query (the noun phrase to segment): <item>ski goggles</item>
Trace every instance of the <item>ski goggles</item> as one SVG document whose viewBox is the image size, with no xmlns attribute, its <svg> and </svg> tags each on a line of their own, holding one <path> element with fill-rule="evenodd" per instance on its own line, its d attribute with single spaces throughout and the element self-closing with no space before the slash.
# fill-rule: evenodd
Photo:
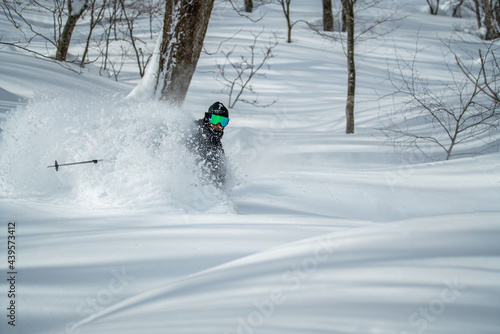
<svg viewBox="0 0 500 334">
<path fill-rule="evenodd" d="M 220 124 L 222 127 L 226 127 L 228 125 L 229 119 L 229 118 L 223 116 L 212 114 L 209 120 L 210 123 L 214 125 Z"/>
</svg>

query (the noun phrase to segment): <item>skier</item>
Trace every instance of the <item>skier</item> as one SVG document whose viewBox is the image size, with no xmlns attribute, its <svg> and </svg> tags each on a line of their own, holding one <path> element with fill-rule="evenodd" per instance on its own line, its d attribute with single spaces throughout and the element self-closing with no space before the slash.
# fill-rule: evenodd
<svg viewBox="0 0 500 334">
<path fill-rule="evenodd" d="M 195 122 L 195 126 L 189 139 L 187 144 L 189 149 L 195 154 L 198 164 L 201 168 L 205 179 L 210 181 L 219 188 L 223 186 L 226 180 L 226 160 L 223 147 L 221 142 L 224 132 L 224 128 L 228 125 L 229 119 L 229 114 L 227 108 L 220 102 L 214 102 L 208 109 L 203 118 Z"/>
</svg>

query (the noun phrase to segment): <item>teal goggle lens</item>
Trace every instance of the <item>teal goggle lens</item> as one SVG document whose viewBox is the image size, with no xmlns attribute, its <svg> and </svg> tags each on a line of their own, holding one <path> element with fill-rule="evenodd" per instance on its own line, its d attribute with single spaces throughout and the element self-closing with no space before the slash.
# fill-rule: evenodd
<svg viewBox="0 0 500 334">
<path fill-rule="evenodd" d="M 210 123 L 214 125 L 216 125 L 220 123 L 222 127 L 226 127 L 228 125 L 229 119 L 229 118 L 222 116 L 212 114 L 209 120 Z"/>
</svg>

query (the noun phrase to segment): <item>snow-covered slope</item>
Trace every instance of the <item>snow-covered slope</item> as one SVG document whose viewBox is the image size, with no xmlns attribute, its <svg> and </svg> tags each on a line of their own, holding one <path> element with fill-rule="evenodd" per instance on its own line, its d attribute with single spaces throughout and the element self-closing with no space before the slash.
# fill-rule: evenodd
<svg viewBox="0 0 500 334">
<path fill-rule="evenodd" d="M 473 26 L 473 21 L 425 14 L 426 1 L 401 1 L 400 22 L 387 22 L 385 27 L 401 26 L 387 35 L 358 44 L 356 135 L 343 134 L 346 85 L 345 57 L 340 44 L 323 38 L 299 24 L 294 27 L 292 45 L 280 40 L 265 76 L 253 80 L 261 103 L 277 102 L 270 107 L 260 108 L 240 103 L 230 111 L 231 120 L 223 140 L 233 176 L 228 190 L 222 191 L 203 185 L 190 158 L 178 140 L 191 120 L 200 117 L 212 102 L 228 100 L 214 76 L 225 56 L 203 54 L 182 111 L 156 101 L 144 101 L 127 96 L 138 82 L 132 62 L 124 70 L 127 80 L 119 83 L 96 75 L 96 70 L 88 67 L 81 74 L 5 46 L 0 46 L 0 206 L 2 254 L 0 293 L 2 309 L 1 333 L 309 333 L 498 333 L 500 329 L 500 153 L 433 162 L 415 154 L 397 155 L 376 132 L 387 110 L 399 107 L 390 99 L 378 99 L 392 90 L 385 73 L 394 66 L 396 53 L 411 61 L 417 42 L 421 50 L 415 64 L 434 84 L 451 74 L 443 65 L 444 41 L 453 41 L 459 54 L 475 53 L 480 42 L 471 36 L 454 32 L 457 26 Z M 253 16 L 266 15 L 256 23 L 240 17 L 224 0 L 216 3 L 205 44 L 209 53 L 217 50 L 220 42 L 242 31 L 221 47 L 241 52 L 253 43 L 253 34 L 264 31 L 258 46 L 264 46 L 274 31 L 285 37 L 285 20 L 278 5 L 259 6 Z M 8 325 L 9 288 L 7 260 L 8 222 L 16 222 L 16 327 Z M 292 13 L 317 24 L 321 18 L 321 1 L 292 1 Z M 63 168 L 57 173 L 50 166 L 56 158 L 60 163 L 104 158 L 100 163 Z M 2 17 L 1 34 L 15 34 Z"/>
</svg>

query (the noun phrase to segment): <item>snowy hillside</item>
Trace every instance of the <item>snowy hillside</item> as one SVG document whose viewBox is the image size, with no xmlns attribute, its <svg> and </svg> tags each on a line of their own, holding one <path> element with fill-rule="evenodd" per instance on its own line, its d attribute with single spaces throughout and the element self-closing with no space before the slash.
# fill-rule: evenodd
<svg viewBox="0 0 500 334">
<path fill-rule="evenodd" d="M 451 58 L 448 42 L 459 56 L 475 55 L 482 42 L 472 34 L 464 32 L 474 26 L 474 19 L 427 15 L 425 0 L 399 1 L 398 20 L 385 22 L 377 28 L 380 35 L 357 43 L 356 135 L 345 135 L 346 59 L 340 43 L 318 35 L 302 23 L 292 29 L 293 44 L 286 43 L 286 21 L 278 5 L 259 6 L 252 15 L 257 23 L 239 16 L 226 1 L 216 1 L 201 58 L 182 111 L 130 93 L 139 81 L 133 61 L 126 63 L 118 82 L 98 75 L 98 64 L 74 71 L 14 48 L 0 44 L 0 203 L 2 278 L 0 285 L 1 333 L 46 334 L 180 333 L 255 334 L 384 333 L 491 334 L 500 333 L 500 154 L 497 149 L 444 161 L 444 152 L 430 148 L 434 161 L 416 152 L 396 152 L 379 130 L 389 114 L 402 108 L 399 100 L 385 97 L 394 90 L 387 78 L 399 59 L 414 62 L 420 74 L 434 86 L 454 75 L 445 65 Z M 264 108 L 239 102 L 230 112 L 230 122 L 222 139 L 231 170 L 230 185 L 224 191 L 202 184 L 196 165 L 182 144 L 185 128 L 214 102 L 229 100 L 216 74 L 226 58 L 218 48 L 247 56 L 256 34 L 262 33 L 256 47 L 264 48 L 276 33 L 280 38 L 263 76 L 252 80 L 260 104 L 276 103 Z M 321 21 L 321 1 L 292 1 L 292 16 L 316 24 Z M 485 149 L 481 138 L 456 147 L 458 154 Z M 62 167 L 58 173 L 49 164 L 102 159 L 98 164 Z M 15 36 L 16 32 L 0 14 L 0 36 Z M 152 50 L 155 44 L 144 27 L 143 36 Z M 9 246 L 15 245 L 15 258 L 9 258 Z M 390 9 L 395 2 L 386 0 L 382 4 Z M 368 19 L 375 12 L 363 12 Z"/>
</svg>

